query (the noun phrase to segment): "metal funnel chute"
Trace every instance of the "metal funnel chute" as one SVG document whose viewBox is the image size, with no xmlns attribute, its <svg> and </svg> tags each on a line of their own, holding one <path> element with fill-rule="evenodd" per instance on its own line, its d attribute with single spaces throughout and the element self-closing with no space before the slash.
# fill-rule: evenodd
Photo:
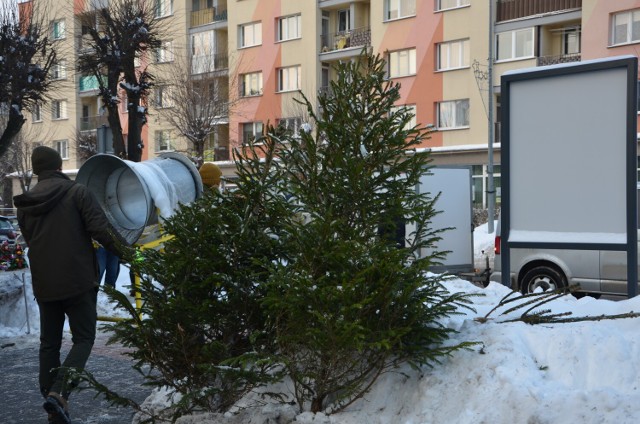
<svg viewBox="0 0 640 424">
<path fill-rule="evenodd" d="M 170 217 L 181 204 L 188 204 L 200 197 L 203 187 L 200 175 L 194 164 L 185 156 L 175 153 L 165 153 L 154 159 L 136 163 L 106 154 L 98 154 L 87 160 L 79 170 L 75 181 L 88 187 L 97 198 L 111 223 L 128 243 L 133 244 L 141 237 L 145 227 L 158 223 L 158 215 L 165 218 Z"/>
</svg>

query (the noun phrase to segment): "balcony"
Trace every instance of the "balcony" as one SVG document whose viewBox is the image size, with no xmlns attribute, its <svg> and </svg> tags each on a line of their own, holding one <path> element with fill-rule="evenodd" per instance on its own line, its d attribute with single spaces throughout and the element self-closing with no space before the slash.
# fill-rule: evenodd
<svg viewBox="0 0 640 424">
<path fill-rule="evenodd" d="M 191 12 L 191 27 L 195 27 L 205 25 L 210 23 L 227 21 L 227 9 L 219 6 L 220 7 L 213 7 Z"/>
<path fill-rule="evenodd" d="M 531 16 L 547 14 L 568 10 L 578 9 L 582 8 L 582 0 L 497 0 L 496 22 L 512 20 Z"/>
<path fill-rule="evenodd" d="M 108 125 L 107 115 L 100 115 L 96 116 L 81 117 L 80 120 L 79 127 L 82 132 L 95 130 L 99 127 L 103 125 Z"/>
<path fill-rule="evenodd" d="M 217 53 L 219 54 L 206 55 L 192 56 L 192 75 L 216 72 L 228 70 L 229 56 L 225 53 Z"/>
<path fill-rule="evenodd" d="M 341 54 L 337 57 L 333 58 L 334 54 L 331 53 L 343 52 L 346 50 L 350 50 L 345 56 L 352 56 L 360 53 L 363 47 L 367 47 L 371 46 L 371 31 L 369 26 L 348 31 L 331 34 L 322 35 L 321 40 L 323 60 L 342 59 L 346 54 Z"/>
<path fill-rule="evenodd" d="M 547 56 L 542 56 L 538 57 L 537 62 L 537 66 L 541 66 L 552 65 L 563 63 L 578 62 L 581 60 L 581 56 L 580 52 L 575 54 L 570 54 Z"/>
</svg>

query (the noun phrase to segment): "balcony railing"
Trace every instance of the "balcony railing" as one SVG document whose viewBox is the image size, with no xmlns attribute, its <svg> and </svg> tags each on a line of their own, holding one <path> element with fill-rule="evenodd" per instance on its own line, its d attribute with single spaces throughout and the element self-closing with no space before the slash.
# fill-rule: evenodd
<svg viewBox="0 0 640 424">
<path fill-rule="evenodd" d="M 191 12 L 191 27 L 202 26 L 210 23 L 217 22 L 227 21 L 227 9 L 222 7 L 212 7 L 214 8 L 209 8 Z"/>
<path fill-rule="evenodd" d="M 192 74 L 200 74 L 224 70 L 228 69 L 229 58 L 227 53 L 221 53 L 217 54 L 209 55 L 192 56 Z"/>
<path fill-rule="evenodd" d="M 97 115 L 99 116 L 80 117 L 80 131 L 90 131 L 95 130 L 99 127 L 103 125 L 108 125 L 107 115 Z"/>
<path fill-rule="evenodd" d="M 582 7 L 582 0 L 497 0 L 496 21 L 499 22 L 537 15 L 565 10 L 578 9 Z"/>
<path fill-rule="evenodd" d="M 575 54 L 570 54 L 550 56 L 544 56 L 538 57 L 537 61 L 537 65 L 539 66 L 552 65 L 556 64 L 565 63 L 576 62 L 581 60 L 581 56 L 580 52 Z"/>
<path fill-rule="evenodd" d="M 321 36 L 322 48 L 322 53 L 349 48 L 369 46 L 371 45 L 371 32 L 370 27 L 364 27 L 356 29 L 333 34 L 326 34 Z"/>
</svg>

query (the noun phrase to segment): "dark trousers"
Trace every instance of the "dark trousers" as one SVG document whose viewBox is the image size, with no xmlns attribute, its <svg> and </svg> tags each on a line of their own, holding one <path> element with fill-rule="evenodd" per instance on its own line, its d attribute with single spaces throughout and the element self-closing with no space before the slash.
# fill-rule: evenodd
<svg viewBox="0 0 640 424">
<path fill-rule="evenodd" d="M 115 288 L 120 269 L 120 262 L 118 256 L 103 247 L 99 247 L 96 251 L 96 254 L 99 266 L 99 277 L 101 280 L 104 274 L 105 277 L 105 284 Z"/>
<path fill-rule="evenodd" d="M 65 300 L 46 302 L 38 302 L 40 317 L 39 381 L 41 393 L 45 396 L 50 392 L 56 392 L 67 398 L 76 383 L 66 381 L 66 371 L 60 368 L 76 368 L 80 370 L 84 369 L 95 341 L 97 316 L 96 304 L 97 300 L 97 290 L 92 289 L 82 294 Z M 69 319 L 69 324 L 72 335 L 72 347 L 61 365 L 60 354 L 65 318 L 65 314 Z"/>
</svg>

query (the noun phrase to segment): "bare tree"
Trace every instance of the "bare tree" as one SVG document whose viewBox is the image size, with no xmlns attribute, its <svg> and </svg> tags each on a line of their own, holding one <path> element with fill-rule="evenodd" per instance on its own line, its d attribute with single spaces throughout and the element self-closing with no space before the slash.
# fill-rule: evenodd
<svg viewBox="0 0 640 424">
<path fill-rule="evenodd" d="M 163 20 L 155 19 L 157 2 L 150 0 L 89 0 L 92 4 L 91 11 L 81 15 L 80 19 L 83 29 L 83 48 L 87 47 L 78 60 L 78 71 L 82 74 L 96 77 L 101 99 L 108 113 L 108 120 L 113 136 L 114 153 L 119 156 L 136 162 L 140 162 L 143 146 L 142 129 L 147 120 L 147 111 L 145 100 L 153 84 L 154 76 L 144 64 L 144 60 L 149 58 L 150 53 L 162 46 L 161 39 Z M 128 130 L 127 145 L 125 145 L 118 107 L 120 102 L 118 92 L 119 88 L 126 91 L 128 116 Z"/>
<path fill-rule="evenodd" d="M 17 5 L 13 2 L 3 2 L 0 6 L 0 107 L 5 118 L 1 127 L 0 144 L 0 158 L 7 152 L 16 136 L 22 128 L 25 122 L 24 111 L 30 111 L 34 106 L 43 102 L 52 82 L 49 71 L 56 58 L 56 53 L 48 36 L 48 27 L 37 12 L 35 2 L 21 3 Z"/>
<path fill-rule="evenodd" d="M 77 155 L 83 162 L 98 153 L 98 149 L 97 136 L 96 132 L 84 132 L 77 130 L 75 135 L 75 139 L 76 151 Z"/>
<path fill-rule="evenodd" d="M 42 140 L 46 140 L 50 138 L 51 134 L 46 132 L 44 133 L 30 126 L 24 126 L 13 139 L 11 144 L 2 157 L 0 157 L 0 174 L 3 184 L 11 184 L 11 179 L 18 179 L 22 192 L 29 191 L 33 175 L 31 161 L 31 155 L 33 148 L 40 144 Z M 12 202 L 7 198 L 8 190 L 3 190 L 3 198 L 8 205 Z M 6 117 L 0 117 L 0 125 L 6 125 Z"/>
<path fill-rule="evenodd" d="M 159 115 L 177 129 L 178 133 L 187 139 L 189 143 L 186 153 L 199 167 L 204 161 L 204 152 L 211 134 L 216 134 L 215 130 L 217 126 L 227 122 L 228 115 L 237 100 L 230 100 L 229 91 L 237 89 L 237 79 L 229 80 L 228 71 L 229 58 L 226 51 L 207 55 L 176 57 L 174 64 L 164 76 L 162 80 L 158 80 L 158 90 L 162 90 L 160 94 L 155 95 L 151 105 L 156 107 Z"/>
</svg>

